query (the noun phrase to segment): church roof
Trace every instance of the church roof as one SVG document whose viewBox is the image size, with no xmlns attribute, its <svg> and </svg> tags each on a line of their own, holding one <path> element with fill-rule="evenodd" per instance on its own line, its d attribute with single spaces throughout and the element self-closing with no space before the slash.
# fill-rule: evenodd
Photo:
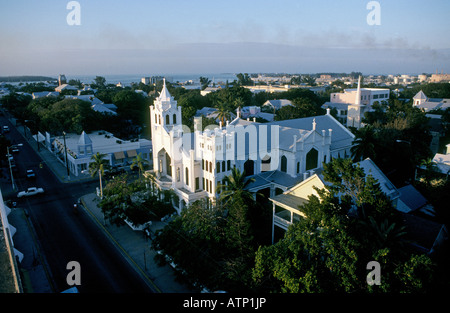
<svg viewBox="0 0 450 313">
<path fill-rule="evenodd" d="M 92 140 L 89 137 L 85 132 L 86 131 L 83 131 L 78 141 L 78 145 L 87 145 L 92 144 Z"/>
<path fill-rule="evenodd" d="M 316 125 L 316 131 L 321 134 L 324 129 L 328 134 L 328 129 L 332 129 L 332 139 L 330 149 L 333 150 L 339 149 L 351 145 L 354 137 L 354 135 L 349 131 L 340 123 L 330 115 L 326 114 L 324 115 L 294 119 L 264 123 L 267 125 L 278 125 L 281 127 L 286 127 L 303 130 L 310 131 L 312 127 L 313 120 L 315 119 Z"/>
</svg>

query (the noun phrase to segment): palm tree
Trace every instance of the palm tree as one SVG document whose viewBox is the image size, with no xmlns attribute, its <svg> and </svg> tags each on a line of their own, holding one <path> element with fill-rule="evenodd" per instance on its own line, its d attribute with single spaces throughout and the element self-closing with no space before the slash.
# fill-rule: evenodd
<svg viewBox="0 0 450 313">
<path fill-rule="evenodd" d="M 102 175 L 104 175 L 104 170 L 109 167 L 108 161 L 105 159 L 106 155 L 99 152 L 98 152 L 94 155 L 92 155 L 91 160 L 93 160 L 94 161 L 89 164 L 89 171 L 92 177 L 94 177 L 98 174 L 99 175 L 100 187 L 100 192 L 101 198 L 103 198 L 102 183 Z"/>
<path fill-rule="evenodd" d="M 217 118 L 222 122 L 222 125 L 225 125 L 225 120 L 228 120 L 230 118 L 230 114 L 227 109 L 225 104 L 223 103 L 222 102 L 219 106 L 217 113 L 218 112 Z"/>
<path fill-rule="evenodd" d="M 378 222 L 371 216 L 369 216 L 368 220 L 361 222 L 366 225 L 368 230 L 372 233 L 373 244 L 380 248 L 389 247 L 401 247 L 408 242 L 405 237 L 407 234 L 405 226 L 398 225 L 394 222 L 392 222 L 387 219 Z"/>
<path fill-rule="evenodd" d="M 150 183 L 151 189 L 151 194 L 154 195 L 156 182 L 156 177 L 154 172 L 152 171 L 146 171 L 148 172 L 144 173 L 144 177 L 147 178 Z"/>
<path fill-rule="evenodd" d="M 376 154 L 375 148 L 376 144 L 376 134 L 373 126 L 369 125 L 365 127 L 358 130 L 353 141 L 353 146 L 351 149 L 352 157 L 355 162 L 357 162 L 369 157 L 374 161 Z"/>
<path fill-rule="evenodd" d="M 254 178 L 249 178 L 247 179 L 245 175 L 245 171 L 241 173 L 239 169 L 235 167 L 232 167 L 231 175 L 224 177 L 225 184 L 218 184 L 218 190 L 220 193 L 219 200 L 224 204 L 232 200 L 239 195 L 245 199 L 252 199 L 252 193 L 245 189 L 249 186 L 249 184 L 255 180 Z"/>
<path fill-rule="evenodd" d="M 142 173 L 145 169 L 145 165 L 149 162 L 148 161 L 142 158 L 142 153 L 139 153 L 134 159 L 131 165 L 130 164 L 130 169 L 132 169 L 136 166 L 138 167 L 139 171 L 139 179 L 141 179 L 141 171 Z"/>
</svg>

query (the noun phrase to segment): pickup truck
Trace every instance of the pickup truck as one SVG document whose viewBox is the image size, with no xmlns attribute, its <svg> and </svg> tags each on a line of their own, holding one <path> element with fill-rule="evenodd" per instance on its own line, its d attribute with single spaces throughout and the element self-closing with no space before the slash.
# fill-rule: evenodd
<svg viewBox="0 0 450 313">
<path fill-rule="evenodd" d="M 39 194 L 44 193 L 44 192 L 43 188 L 31 187 L 29 187 L 26 191 L 22 191 L 17 194 L 17 197 L 20 198 L 26 196 L 30 196 Z"/>
</svg>

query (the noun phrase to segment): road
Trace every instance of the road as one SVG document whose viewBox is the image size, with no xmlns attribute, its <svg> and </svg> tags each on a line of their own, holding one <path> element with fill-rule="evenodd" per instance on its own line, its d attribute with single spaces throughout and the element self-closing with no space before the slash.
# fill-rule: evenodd
<svg viewBox="0 0 450 313">
<path fill-rule="evenodd" d="M 78 214 L 75 214 L 72 208 L 77 199 L 81 196 L 93 191 L 97 185 L 97 181 L 87 182 L 61 183 L 49 168 L 44 164 L 41 169 L 39 165 L 42 161 L 39 156 L 10 122 L 5 117 L 0 116 L 0 125 L 8 125 L 11 129 L 5 136 L 13 143 L 24 143 L 19 152 L 13 155 L 19 172 L 14 174 L 14 179 L 18 191 L 34 186 L 44 188 L 45 193 L 41 195 L 18 199 L 13 195 L 5 197 L 5 201 L 9 199 L 13 201 L 17 201 L 17 205 L 25 209 L 28 213 L 35 230 L 38 241 L 47 264 L 47 269 L 52 282 L 54 292 L 60 292 L 71 287 L 67 283 L 67 277 L 71 270 L 66 268 L 69 261 L 76 261 L 80 264 L 81 284 L 78 288 L 80 292 L 121 293 L 152 292 L 141 278 L 84 210 L 78 210 Z M 27 179 L 25 175 L 27 169 L 33 169 L 37 174 L 34 180 Z M 2 188 L 12 188 L 3 184 Z"/>
</svg>

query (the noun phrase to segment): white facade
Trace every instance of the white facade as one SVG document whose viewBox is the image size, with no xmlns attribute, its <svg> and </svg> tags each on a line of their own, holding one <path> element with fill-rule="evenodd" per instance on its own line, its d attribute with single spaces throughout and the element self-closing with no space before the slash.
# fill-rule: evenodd
<svg viewBox="0 0 450 313">
<path fill-rule="evenodd" d="M 151 131 L 152 135 L 154 171 L 159 188 L 165 190 L 173 189 L 179 200 L 175 205 L 179 211 L 187 205 L 195 201 L 206 197 L 214 201 L 218 185 L 224 182 L 224 178 L 231 174 L 231 168 L 236 167 L 250 176 L 258 177 L 269 172 L 277 173 L 273 177 L 272 185 L 277 185 L 284 190 L 303 179 L 305 173 L 322 167 L 322 162 L 329 162 L 333 158 L 349 156 L 354 135 L 329 114 L 329 109 L 326 115 L 267 123 L 258 123 L 242 119 L 238 110 L 236 119 L 224 125 L 202 128 L 201 118 L 194 118 L 194 133 L 181 125 L 181 107 L 177 107 L 177 101 L 172 97 L 164 84 L 163 90 L 150 108 Z M 258 191 L 256 186 L 251 191 Z M 274 193 L 271 186 L 270 194 Z"/>
<path fill-rule="evenodd" d="M 150 162 L 151 148 L 151 141 L 144 139 L 140 139 L 137 141 L 124 141 L 115 137 L 110 133 L 103 131 L 97 131 L 88 135 L 83 131 L 81 135 L 73 134 L 67 134 L 64 136 L 57 137 L 52 141 L 53 151 L 60 162 L 66 164 L 66 151 L 67 153 L 67 166 L 72 174 L 76 176 L 82 175 L 89 169 L 89 165 L 92 161 L 92 156 L 98 152 L 106 155 L 105 159 L 108 160 L 109 166 L 119 166 L 131 164 L 136 155 L 140 153 L 143 159 Z"/>
</svg>

